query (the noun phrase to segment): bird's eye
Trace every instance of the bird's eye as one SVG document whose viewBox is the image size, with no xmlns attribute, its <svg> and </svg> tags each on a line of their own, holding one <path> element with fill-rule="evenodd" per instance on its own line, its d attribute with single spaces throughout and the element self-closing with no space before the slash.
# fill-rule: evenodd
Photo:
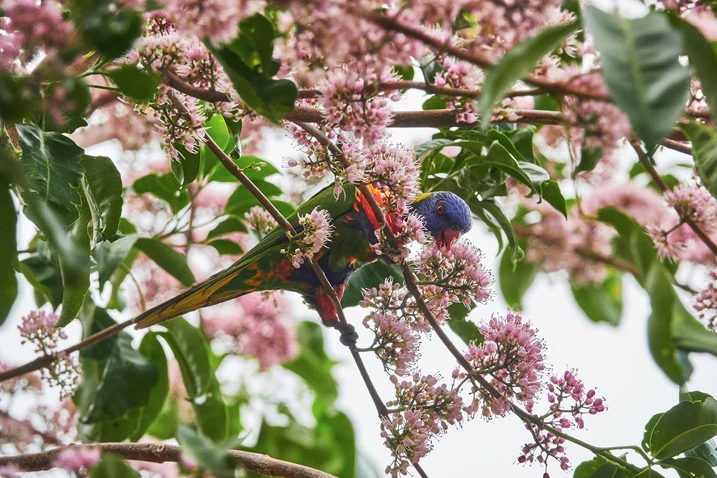
<svg viewBox="0 0 717 478">
<path fill-rule="evenodd" d="M 440 215 L 442 215 L 445 211 L 445 207 L 443 204 L 439 204 L 436 209 L 436 213 Z"/>
</svg>

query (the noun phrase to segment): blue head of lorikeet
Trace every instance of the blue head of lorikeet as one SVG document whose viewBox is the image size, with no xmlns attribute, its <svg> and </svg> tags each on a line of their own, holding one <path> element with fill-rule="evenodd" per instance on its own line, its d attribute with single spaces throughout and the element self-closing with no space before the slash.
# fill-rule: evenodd
<svg viewBox="0 0 717 478">
<path fill-rule="evenodd" d="M 434 239 L 439 247 L 450 246 L 451 243 L 470 230 L 473 222 L 471 212 L 466 202 L 454 193 L 445 191 L 421 194 L 411 206 L 413 212 L 423 217 L 425 222 L 425 227 Z"/>
</svg>

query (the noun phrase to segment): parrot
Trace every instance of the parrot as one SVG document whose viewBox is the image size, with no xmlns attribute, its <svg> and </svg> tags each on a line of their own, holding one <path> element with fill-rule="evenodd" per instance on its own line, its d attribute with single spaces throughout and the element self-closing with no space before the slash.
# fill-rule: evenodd
<svg viewBox="0 0 717 478">
<path fill-rule="evenodd" d="M 224 302 L 255 291 L 282 290 L 299 292 L 310 307 L 316 310 L 326 326 L 339 328 L 339 319 L 331 298 L 322 287 L 316 274 L 309 263 L 303 263 L 297 269 L 283 251 L 290 245 L 284 229 L 276 227 L 230 267 L 214 275 L 173 298 L 152 308 L 137 316 L 133 321 L 136 329 L 142 329 L 202 308 Z M 349 277 L 362 265 L 373 262 L 382 257 L 371 247 L 379 241 L 375 233 L 381 226 L 361 190 L 351 183 L 344 183 L 344 193 L 335 198 L 333 185 L 324 188 L 296 209 L 287 219 L 297 232 L 301 230 L 299 218 L 317 208 L 326 209 L 332 218 L 334 227 L 331 239 L 315 256 L 340 301 Z M 424 220 L 425 228 L 434 238 L 438 246 L 446 247 L 472 227 L 472 218 L 469 206 L 458 196 L 446 190 L 420 194 L 409 208 Z M 385 209 L 388 194 L 375 185 L 369 185 L 368 190 Z M 395 221 L 389 214 L 387 221 L 393 230 Z"/>
</svg>

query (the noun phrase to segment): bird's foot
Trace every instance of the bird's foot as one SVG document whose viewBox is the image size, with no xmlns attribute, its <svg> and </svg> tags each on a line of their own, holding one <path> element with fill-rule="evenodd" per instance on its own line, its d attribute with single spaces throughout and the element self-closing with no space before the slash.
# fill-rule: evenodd
<svg viewBox="0 0 717 478">
<path fill-rule="evenodd" d="M 337 329 L 340 333 L 340 342 L 344 345 L 348 347 L 355 346 L 359 337 L 358 333 L 356 332 L 355 327 L 351 324 L 348 323 L 344 324 L 340 324 L 336 326 Z"/>
</svg>

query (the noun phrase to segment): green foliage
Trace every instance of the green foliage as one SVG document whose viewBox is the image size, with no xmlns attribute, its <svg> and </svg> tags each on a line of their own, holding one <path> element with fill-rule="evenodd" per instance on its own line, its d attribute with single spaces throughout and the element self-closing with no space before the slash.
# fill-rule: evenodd
<svg viewBox="0 0 717 478">
<path fill-rule="evenodd" d="M 134 246 L 145 254 L 162 268 L 186 286 L 191 286 L 196 280 L 191 270 L 188 265 L 186 256 L 176 251 L 170 246 L 158 239 L 154 238 L 140 238 L 135 239 Z"/>
<path fill-rule="evenodd" d="M 139 473 L 129 466 L 126 462 L 116 455 L 111 453 L 103 453 L 100 462 L 90 470 L 90 478 L 138 478 L 140 477 Z"/>
<path fill-rule="evenodd" d="M 717 435 L 717 401 L 709 397 L 702 401 L 683 401 L 666 412 L 653 416 L 646 426 L 643 442 L 643 446 L 657 459 L 671 458 L 694 448 Z"/>
<path fill-rule="evenodd" d="M 590 282 L 580 284 L 572 283 L 571 288 L 576 301 L 588 318 L 594 322 L 604 322 L 615 326 L 619 325 L 622 313 L 622 273 L 610 271 L 607 277 L 602 283 L 598 284 Z"/>
<path fill-rule="evenodd" d="M 461 303 L 454 303 L 447 308 L 450 318 L 448 324 L 452 331 L 467 344 L 473 343 L 478 344 L 483 343 L 484 337 L 479 328 L 475 323 L 467 319 L 470 309 Z"/>
<path fill-rule="evenodd" d="M 389 264 L 384 261 L 380 260 L 375 262 L 361 267 L 351 277 L 345 289 L 341 304 L 344 308 L 349 307 L 357 306 L 363 298 L 362 289 L 378 288 L 388 277 L 392 278 L 394 283 L 404 284 L 404 279 L 399 266 L 396 264 Z"/>
<path fill-rule="evenodd" d="M 177 318 L 162 324 L 168 331 L 158 333 L 171 348 L 180 368 L 188 399 L 192 404 L 195 414 L 197 423 L 202 433 L 216 442 L 228 439 L 228 408 L 223 399 L 218 380 L 215 376 L 215 371 L 211 361 L 209 345 L 202 331 L 192 326 L 182 318 Z"/>
<path fill-rule="evenodd" d="M 178 212 L 189 204 L 189 196 L 186 190 L 180 189 L 180 184 L 174 174 L 166 174 L 152 173 L 137 180 L 133 183 L 132 188 L 136 194 L 141 194 L 150 193 L 159 199 L 165 201 L 169 206 L 173 214 L 177 214 Z"/>
<path fill-rule="evenodd" d="M 123 8 L 119 8 L 110 0 L 73 0 L 71 4 L 73 13 L 72 18 L 84 41 L 101 54 L 109 58 L 117 58 L 126 52 L 140 35 L 142 31 L 143 22 L 139 11 Z"/>
<path fill-rule="evenodd" d="M 519 310 L 523 310 L 522 301 L 523 296 L 531 286 L 539 270 L 539 264 L 529 262 L 525 259 L 514 262 L 511 254 L 507 251 L 503 253 L 498 270 L 498 280 L 500 289 L 504 299 L 510 308 Z M 521 247 L 525 248 L 525 241 L 522 241 Z"/>
<path fill-rule="evenodd" d="M 299 344 L 299 354 L 291 361 L 283 364 L 284 368 L 293 372 L 303 379 L 309 388 L 316 393 L 317 398 L 329 406 L 333 403 L 337 396 L 337 384 L 332 375 L 331 371 L 335 363 L 325 354 L 323 342 L 323 333 L 321 327 L 317 324 L 309 322 L 301 322 L 297 329 L 297 340 Z"/>
<path fill-rule="evenodd" d="M 239 38 L 230 43 L 220 47 L 208 45 L 225 70 L 238 94 L 247 105 L 272 122 L 276 123 L 287 113 L 294 109 L 294 103 L 298 97 L 298 90 L 293 82 L 284 79 L 276 80 L 271 78 L 278 72 L 279 64 L 271 56 L 276 35 L 273 26 L 263 15 L 256 14 L 241 21 Z"/>
<path fill-rule="evenodd" d="M 39 97 L 33 78 L 23 75 L 16 75 L 9 72 L 0 72 L 0 117 L 4 121 L 12 123 L 20 123 L 24 118 L 29 118 L 38 107 Z"/>
<path fill-rule="evenodd" d="M 671 23 L 682 35 L 682 45 L 689 59 L 690 66 L 694 71 L 700 80 L 700 87 L 703 92 L 710 111 L 711 112 L 717 111 L 717 85 L 713 80 L 717 74 L 717 54 L 712 45 L 696 27 L 676 15 L 669 15 L 668 19 Z"/>
<path fill-rule="evenodd" d="M 92 215 L 92 221 L 94 225 L 94 229 L 107 239 L 114 236 L 118 228 L 123 205 L 121 176 L 119 172 L 110 158 L 102 156 L 90 156 L 84 155 L 80 162 L 84 170 L 84 176 L 82 182 Z"/>
<path fill-rule="evenodd" d="M 7 181 L 0 175 L 0 222 L 3 226 L 3 234 L 0 234 L 0 326 L 4 323 L 17 296 L 18 290 L 18 285 L 15 270 L 15 264 L 17 260 L 17 242 L 16 238 L 17 224 L 17 214 L 12 196 Z"/>
<path fill-rule="evenodd" d="M 129 438 L 133 441 L 138 441 L 155 421 L 161 412 L 169 392 L 169 380 L 167 360 L 163 347 L 157 337 L 156 333 L 150 331 L 143 337 L 138 350 L 149 362 L 156 369 L 158 377 L 156 385 L 151 390 L 148 402 L 141 410 L 141 417 L 137 428 Z"/>
<path fill-rule="evenodd" d="M 687 358 L 686 351 L 695 350 L 717 353 L 716 341 L 713 334 L 709 332 L 691 316 L 682 304 L 672 286 L 672 277 L 667 269 L 658 258 L 654 245 L 641 226 L 621 212 L 611 207 L 599 210 L 598 219 L 612 225 L 617 231 L 625 245 L 623 249 L 637 267 L 639 272 L 637 279 L 650 297 L 652 312 L 648 320 L 648 339 L 651 352 L 655 361 L 670 379 L 679 384 L 684 383 L 690 376 L 692 368 Z"/>
<path fill-rule="evenodd" d="M 592 6 L 585 8 L 584 21 L 598 51 L 606 83 L 612 97 L 620 108 L 627 116 L 634 130 L 650 149 L 661 143 L 683 111 L 689 93 L 690 77 L 688 70 L 679 63 L 682 43 L 680 34 L 670 26 L 665 16 L 653 12 L 642 18 L 632 19 L 621 18 L 604 12 Z"/>
<path fill-rule="evenodd" d="M 22 149 L 22 167 L 27 180 L 28 190 L 25 195 L 34 194 L 37 198 L 50 206 L 62 225 L 67 227 L 77 219 L 78 215 L 77 206 L 81 204 L 79 192 L 78 192 L 83 172 L 80 161 L 84 151 L 71 140 L 62 134 L 54 132 L 45 133 L 35 126 L 31 125 L 17 125 L 17 130 L 20 138 L 19 142 Z"/>
<path fill-rule="evenodd" d="M 133 348 L 131 344 L 132 338 L 127 332 L 121 332 L 113 337 L 83 350 L 80 355 L 83 372 L 79 387 L 73 398 L 78 409 L 79 417 L 79 434 L 82 442 L 111 441 L 121 441 L 131 436 L 140 435 L 149 418 L 154 412 L 155 393 L 161 393 L 161 388 L 166 385 L 165 378 L 160 379 L 159 371 L 147 357 Z M 86 336 L 111 326 L 115 325 L 115 321 L 102 309 L 87 303 L 81 315 Z M 142 418 L 146 412 L 148 418 Z"/>
<path fill-rule="evenodd" d="M 119 68 L 108 71 L 107 75 L 115 84 L 124 95 L 138 102 L 148 101 L 154 98 L 161 83 L 161 79 L 156 73 L 144 69 L 140 69 L 133 65 L 123 64 Z"/>
<path fill-rule="evenodd" d="M 129 255 L 137 239 L 137 235 L 131 235 L 120 238 L 113 242 L 105 241 L 101 242 L 96 248 L 96 258 L 98 266 L 98 272 L 99 290 L 102 291 L 106 282 L 110 279 L 117 269 Z"/>
<path fill-rule="evenodd" d="M 709 190 L 713 197 L 717 197 L 717 135 L 711 127 L 692 121 L 694 122 L 682 125 L 680 127 L 692 144 L 694 161 L 697 172 L 705 187 Z"/>
<path fill-rule="evenodd" d="M 207 234 L 207 240 L 215 239 L 223 236 L 229 234 L 236 232 L 247 232 L 247 229 L 243 222 L 238 219 L 234 217 L 229 217 L 221 222 L 213 229 Z"/>
<path fill-rule="evenodd" d="M 543 57 L 555 49 L 572 33 L 579 27 L 578 21 L 545 28 L 535 35 L 531 36 L 511 49 L 502 57 L 498 63 L 487 70 L 486 77 L 481 90 L 479 105 L 481 120 L 481 124 L 484 129 L 489 125 L 493 109 L 516 82 L 526 76 L 533 70 Z"/>
<path fill-rule="evenodd" d="M 207 437 L 187 427 L 178 427 L 176 435 L 177 440 L 183 448 L 196 462 L 199 468 L 210 472 L 214 475 L 220 477 L 234 477 L 236 469 L 240 467 L 240 460 L 232 456 L 229 452 L 229 447 L 225 445 L 218 445 L 214 443 Z"/>
</svg>

